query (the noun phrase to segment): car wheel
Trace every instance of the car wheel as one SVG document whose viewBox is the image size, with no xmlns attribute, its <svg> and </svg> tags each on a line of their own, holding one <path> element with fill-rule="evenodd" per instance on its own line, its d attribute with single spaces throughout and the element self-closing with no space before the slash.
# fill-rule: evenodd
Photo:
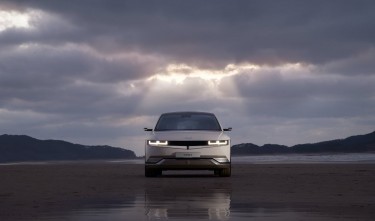
<svg viewBox="0 0 375 221">
<path fill-rule="evenodd" d="M 162 174 L 162 170 L 158 169 L 156 171 L 155 169 L 156 176 L 161 176 Z"/>
<path fill-rule="evenodd" d="M 161 175 L 162 175 L 162 171 L 161 170 L 153 169 L 149 169 L 145 168 L 145 177 L 155 177 Z"/>
<path fill-rule="evenodd" d="M 231 175 L 231 168 L 224 168 L 226 169 L 221 169 L 219 173 L 219 176 L 222 177 L 230 177 Z"/>
</svg>

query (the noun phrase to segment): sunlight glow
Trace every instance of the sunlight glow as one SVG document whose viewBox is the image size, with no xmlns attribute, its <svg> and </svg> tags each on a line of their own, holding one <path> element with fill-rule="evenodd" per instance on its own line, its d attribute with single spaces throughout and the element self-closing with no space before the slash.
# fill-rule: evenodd
<svg viewBox="0 0 375 221">
<path fill-rule="evenodd" d="M 210 108 L 217 111 L 223 106 L 231 105 L 239 110 L 243 110 L 246 108 L 243 95 L 239 90 L 238 81 L 248 80 L 249 85 L 255 85 L 259 82 L 266 81 L 275 76 L 279 79 L 286 79 L 299 77 L 301 78 L 309 76 L 309 70 L 310 66 L 298 63 L 287 63 L 276 66 L 258 65 L 250 63 L 240 63 L 236 64 L 228 64 L 223 67 L 208 69 L 185 64 L 170 64 L 161 69 L 149 78 L 140 80 L 133 88 L 127 84 L 122 90 L 124 95 L 134 91 L 138 91 L 142 94 L 140 101 L 135 109 L 139 112 L 145 112 L 156 107 L 160 112 L 174 110 L 198 109 L 205 110 L 206 106 L 199 107 L 194 105 L 207 101 L 211 104 Z M 145 86 L 145 90 L 136 90 L 137 84 L 141 86 Z"/>
<path fill-rule="evenodd" d="M 301 71 L 305 72 L 310 71 L 315 67 L 313 65 L 309 65 L 300 63 L 287 63 L 280 66 L 274 67 L 275 68 L 279 69 L 281 73 L 292 74 L 290 73 L 303 72 Z"/>
<path fill-rule="evenodd" d="M 29 28 L 31 27 L 29 23 L 30 18 L 32 13 L 22 13 L 15 11 L 1 11 L 0 9 L 0 32 L 5 30 L 9 28 Z"/>
<path fill-rule="evenodd" d="M 158 80 L 178 84 L 183 84 L 187 78 L 198 78 L 209 81 L 220 81 L 222 78 L 235 75 L 244 71 L 250 71 L 255 70 L 260 68 L 259 66 L 252 64 L 229 64 L 223 69 L 200 69 L 196 67 L 183 64 L 171 64 L 166 67 L 164 71 L 157 73 L 147 80 Z"/>
</svg>

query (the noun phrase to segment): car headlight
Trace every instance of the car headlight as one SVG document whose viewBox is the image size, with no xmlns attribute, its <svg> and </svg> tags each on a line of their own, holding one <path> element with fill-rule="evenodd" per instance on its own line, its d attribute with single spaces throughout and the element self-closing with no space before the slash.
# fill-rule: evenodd
<svg viewBox="0 0 375 221">
<path fill-rule="evenodd" d="M 208 140 L 208 145 L 213 146 L 219 146 L 228 145 L 228 140 L 210 140 L 209 142 Z"/>
<path fill-rule="evenodd" d="M 156 140 L 148 140 L 148 144 L 151 146 L 164 146 L 168 145 L 168 141 Z"/>
</svg>

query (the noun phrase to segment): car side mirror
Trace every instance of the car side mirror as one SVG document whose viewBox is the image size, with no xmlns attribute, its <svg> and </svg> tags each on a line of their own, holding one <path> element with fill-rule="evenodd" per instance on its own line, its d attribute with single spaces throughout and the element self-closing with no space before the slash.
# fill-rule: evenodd
<svg viewBox="0 0 375 221">
<path fill-rule="evenodd" d="M 152 131 L 152 129 L 148 128 L 144 128 L 144 131 Z"/>
<path fill-rule="evenodd" d="M 227 131 L 232 131 L 232 127 L 228 127 L 230 128 L 225 128 L 222 130 Z"/>
</svg>

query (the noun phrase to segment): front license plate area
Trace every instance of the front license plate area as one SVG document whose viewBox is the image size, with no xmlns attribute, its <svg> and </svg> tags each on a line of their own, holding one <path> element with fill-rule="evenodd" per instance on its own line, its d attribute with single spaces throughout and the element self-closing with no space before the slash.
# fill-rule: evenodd
<svg viewBox="0 0 375 221">
<path fill-rule="evenodd" d="M 178 152 L 175 154 L 176 158 L 196 158 L 200 157 L 200 153 L 198 152 Z"/>
</svg>

